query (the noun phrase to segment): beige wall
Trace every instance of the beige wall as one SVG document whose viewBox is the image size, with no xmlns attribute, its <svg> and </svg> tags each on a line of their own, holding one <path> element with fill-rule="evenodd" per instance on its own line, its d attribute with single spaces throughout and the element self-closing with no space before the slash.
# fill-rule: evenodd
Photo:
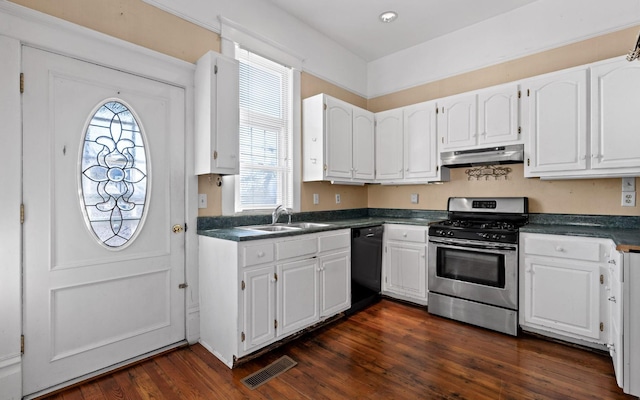
<svg viewBox="0 0 640 400">
<path fill-rule="evenodd" d="M 620 207 L 621 179 L 611 179 L 558 181 L 543 181 L 523 178 L 522 166 L 511 166 L 513 172 L 508 181 L 468 181 L 463 168 L 452 170 L 451 182 L 439 185 L 386 186 L 374 185 L 361 187 L 332 185 L 326 182 L 303 183 L 301 194 L 302 211 L 329 210 L 368 207 L 430 209 L 445 210 L 448 196 L 529 196 L 532 212 L 640 215 L 639 207 Z M 637 38 L 638 26 L 574 44 L 387 95 L 367 100 L 316 77 L 305 73 L 301 77 L 302 99 L 322 92 L 375 112 L 481 88 L 625 54 Z M 220 39 L 217 34 L 190 23 L 138 0 L 11 0 L 16 3 L 189 62 L 194 62 L 209 49 L 219 51 Z M 208 194 L 208 209 L 198 210 L 201 216 L 221 216 L 221 189 L 215 185 L 215 176 L 200 176 L 199 181 L 199 192 Z M 414 206 L 409 200 L 411 192 L 420 194 L 420 203 Z M 319 193 L 320 205 L 312 205 L 312 193 Z M 341 194 L 341 204 L 335 204 L 335 193 Z"/>
</svg>

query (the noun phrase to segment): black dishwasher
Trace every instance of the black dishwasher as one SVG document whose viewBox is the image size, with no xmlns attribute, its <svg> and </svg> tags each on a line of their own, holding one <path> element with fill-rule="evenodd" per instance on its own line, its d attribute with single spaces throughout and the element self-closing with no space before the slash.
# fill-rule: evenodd
<svg viewBox="0 0 640 400">
<path fill-rule="evenodd" d="M 351 307 L 345 314 L 350 315 L 380 300 L 381 283 L 382 248 L 383 226 L 373 226 L 369 227 L 352 229 L 351 246 L 351 290 L 352 296 Z"/>
</svg>

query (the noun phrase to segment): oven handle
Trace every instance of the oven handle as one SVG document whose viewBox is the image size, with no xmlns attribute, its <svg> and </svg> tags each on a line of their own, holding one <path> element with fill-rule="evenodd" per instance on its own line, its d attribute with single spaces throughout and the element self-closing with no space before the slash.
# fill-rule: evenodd
<svg viewBox="0 0 640 400">
<path fill-rule="evenodd" d="M 501 244 L 496 244 L 489 242 L 485 244 L 478 244 L 478 242 L 450 239 L 441 240 L 429 238 L 429 243 L 448 245 L 458 247 L 462 247 L 479 249 L 492 250 L 500 250 L 513 251 L 517 250 L 517 246 L 513 246 Z"/>
</svg>

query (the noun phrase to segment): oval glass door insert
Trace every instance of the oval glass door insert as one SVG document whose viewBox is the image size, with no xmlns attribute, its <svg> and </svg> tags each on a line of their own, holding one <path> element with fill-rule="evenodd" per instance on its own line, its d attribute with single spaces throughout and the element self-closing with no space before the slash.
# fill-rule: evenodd
<svg viewBox="0 0 640 400">
<path fill-rule="evenodd" d="M 81 168 L 80 178 L 80 199 L 87 226 L 101 244 L 113 249 L 121 248 L 133 241 L 142 224 L 148 202 L 147 198 L 149 173 L 147 159 L 147 151 L 144 135 L 134 115 L 129 108 L 119 101 L 110 100 L 99 107 L 90 120 L 85 133 L 80 164 Z"/>
</svg>

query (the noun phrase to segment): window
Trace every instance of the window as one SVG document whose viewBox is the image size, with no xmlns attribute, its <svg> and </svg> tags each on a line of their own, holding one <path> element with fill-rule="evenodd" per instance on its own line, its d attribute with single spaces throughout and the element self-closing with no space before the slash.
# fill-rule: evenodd
<svg viewBox="0 0 640 400">
<path fill-rule="evenodd" d="M 281 204 L 287 207 L 293 207 L 293 174 L 292 161 L 293 147 L 292 134 L 293 130 L 292 117 L 292 69 L 240 48 L 236 47 L 236 57 L 239 61 L 239 71 L 240 93 L 239 97 L 240 117 L 240 137 L 240 174 L 235 183 L 235 212 L 272 209 Z"/>
</svg>

